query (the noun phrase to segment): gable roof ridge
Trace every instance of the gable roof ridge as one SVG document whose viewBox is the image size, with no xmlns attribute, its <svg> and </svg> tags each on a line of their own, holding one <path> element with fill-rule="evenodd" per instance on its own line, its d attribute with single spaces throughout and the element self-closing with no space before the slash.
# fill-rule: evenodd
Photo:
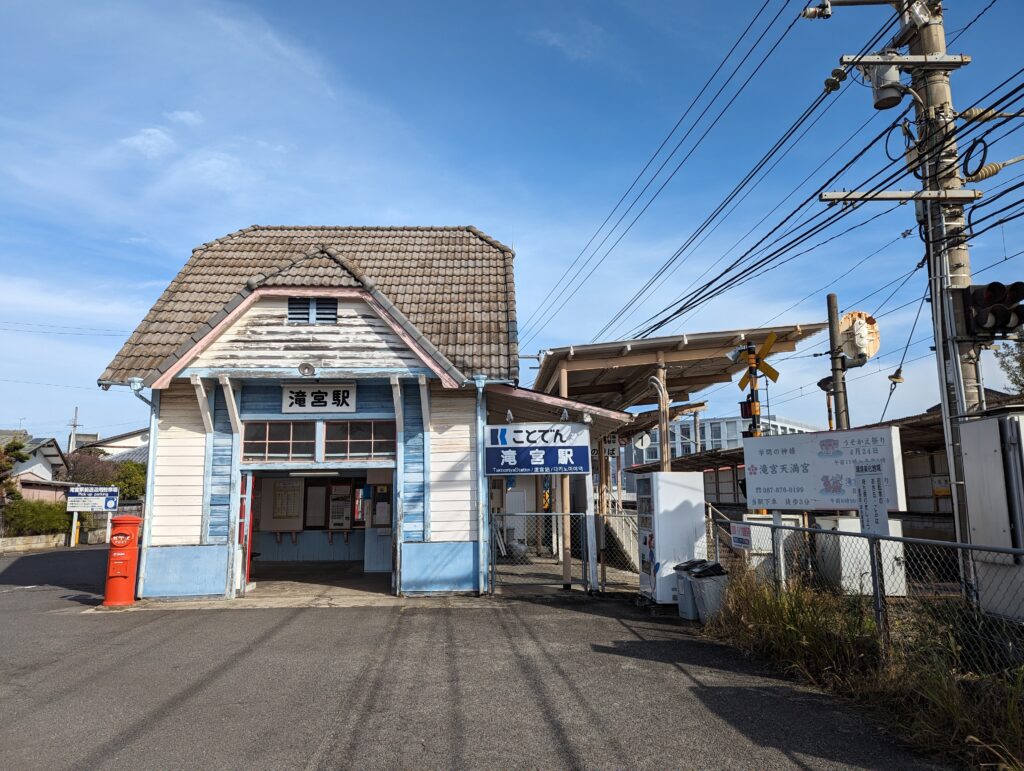
<svg viewBox="0 0 1024 771">
<path fill-rule="evenodd" d="M 322 250 L 338 263 L 340 267 L 348 271 L 356 281 L 363 285 L 368 290 L 372 289 L 376 286 L 376 282 L 366 274 L 360 265 L 350 258 L 340 253 L 333 247 L 328 245 Z"/>
<path fill-rule="evenodd" d="M 251 290 L 256 288 L 275 276 L 280 275 L 307 260 L 322 254 L 329 254 L 328 249 L 330 249 L 322 244 L 314 244 L 289 262 L 268 273 L 260 273 L 252 275 L 246 282 L 246 287 Z"/>
<path fill-rule="evenodd" d="M 488 235 L 476 227 L 471 225 L 467 225 L 462 228 L 478 237 L 481 240 L 495 248 L 509 255 L 514 257 L 515 253 L 513 249 L 505 245 L 501 242 Z"/>
</svg>

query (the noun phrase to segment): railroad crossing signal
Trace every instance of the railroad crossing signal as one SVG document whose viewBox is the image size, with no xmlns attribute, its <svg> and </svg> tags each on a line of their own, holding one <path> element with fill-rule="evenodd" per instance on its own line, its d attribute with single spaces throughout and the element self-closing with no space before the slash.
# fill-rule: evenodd
<svg viewBox="0 0 1024 771">
<path fill-rule="evenodd" d="M 765 361 L 777 339 L 775 332 L 770 332 L 756 355 L 756 368 L 773 382 L 777 382 L 779 375 L 778 371 L 772 366 Z M 738 383 L 740 390 L 745 390 L 750 383 L 750 373 L 749 368 Z"/>
</svg>

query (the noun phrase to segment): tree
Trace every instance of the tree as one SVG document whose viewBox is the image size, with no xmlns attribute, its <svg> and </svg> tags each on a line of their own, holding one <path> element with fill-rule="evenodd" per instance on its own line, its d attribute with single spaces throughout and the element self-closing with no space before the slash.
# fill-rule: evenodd
<svg viewBox="0 0 1024 771">
<path fill-rule="evenodd" d="M 145 494 L 147 469 L 146 465 L 131 461 L 126 461 L 118 464 L 117 474 L 115 484 L 119 487 L 121 500 L 137 500 Z"/>
<path fill-rule="evenodd" d="M 85 484 L 107 486 L 115 484 L 118 471 L 117 464 L 103 458 L 103 453 L 85 450 L 79 450 L 67 456 L 68 468 L 62 475 L 64 480 Z"/>
<path fill-rule="evenodd" d="M 1013 341 L 1004 343 L 995 349 L 995 354 L 1000 366 L 1007 378 L 1011 391 L 1015 394 L 1024 394 L 1024 342 Z"/>
<path fill-rule="evenodd" d="M 16 481 L 12 478 L 11 473 L 16 464 L 28 460 L 30 456 L 23 451 L 25 444 L 20 439 L 14 438 L 7 442 L 0 450 L 0 506 L 7 500 L 18 500 L 22 497 Z"/>
</svg>

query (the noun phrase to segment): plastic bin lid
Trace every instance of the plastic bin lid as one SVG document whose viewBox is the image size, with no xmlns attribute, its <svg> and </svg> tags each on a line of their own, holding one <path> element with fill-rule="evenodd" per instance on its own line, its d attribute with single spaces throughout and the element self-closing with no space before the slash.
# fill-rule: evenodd
<svg viewBox="0 0 1024 771">
<path fill-rule="evenodd" d="M 710 563 L 705 559 L 693 559 L 674 565 L 674 571 L 681 572 L 691 571 L 703 567 Z"/>
<path fill-rule="evenodd" d="M 719 563 L 714 562 L 695 568 L 690 572 L 693 578 L 704 578 L 727 575 L 728 571 Z"/>
</svg>

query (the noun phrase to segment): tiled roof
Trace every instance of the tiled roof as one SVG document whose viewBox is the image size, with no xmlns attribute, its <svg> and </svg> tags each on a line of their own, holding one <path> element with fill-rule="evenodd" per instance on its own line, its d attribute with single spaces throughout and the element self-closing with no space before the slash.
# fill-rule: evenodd
<svg viewBox="0 0 1024 771">
<path fill-rule="evenodd" d="M 344 287 L 375 286 L 464 375 L 485 374 L 494 379 L 514 379 L 519 374 L 512 250 L 472 227 L 291 227 L 255 225 L 198 247 L 101 376 L 100 383 L 125 383 L 137 376 L 150 384 L 211 328 L 211 321 L 258 286 Z"/>
<path fill-rule="evenodd" d="M 104 460 L 116 463 L 122 463 L 128 461 L 139 463 L 144 465 L 148 463 L 149 449 L 148 442 L 135 447 L 105 457 Z"/>
</svg>

